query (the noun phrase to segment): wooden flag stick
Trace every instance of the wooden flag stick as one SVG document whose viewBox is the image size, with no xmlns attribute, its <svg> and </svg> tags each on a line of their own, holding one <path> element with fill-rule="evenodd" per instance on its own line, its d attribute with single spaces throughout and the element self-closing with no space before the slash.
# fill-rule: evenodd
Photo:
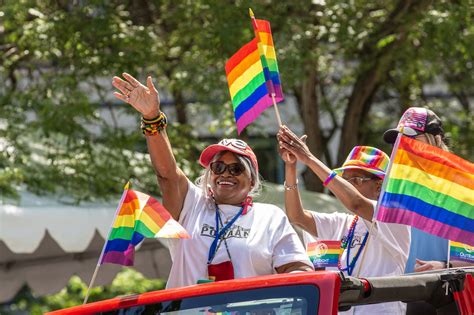
<svg viewBox="0 0 474 315">
<path fill-rule="evenodd" d="M 86 295 L 84 299 L 83 304 L 86 304 L 89 297 L 90 291 L 90 290 L 95 282 L 96 276 L 100 267 L 100 260 L 98 264 L 97 264 L 91 280 L 87 290 Z"/>
<path fill-rule="evenodd" d="M 281 118 L 277 104 L 276 105 L 275 95 L 273 92 L 271 95 L 277 119 L 279 126 L 282 126 L 282 123 Z"/>
<path fill-rule="evenodd" d="M 446 269 L 447 269 L 451 268 L 449 267 L 450 265 L 450 261 L 451 257 L 450 256 L 451 240 L 449 240 L 448 243 L 448 249 L 447 256 Z"/>
</svg>

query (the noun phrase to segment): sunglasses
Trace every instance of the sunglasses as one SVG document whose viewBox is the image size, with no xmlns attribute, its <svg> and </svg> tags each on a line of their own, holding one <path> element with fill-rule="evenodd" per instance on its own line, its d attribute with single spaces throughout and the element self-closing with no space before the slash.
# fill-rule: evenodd
<svg viewBox="0 0 474 315">
<path fill-rule="evenodd" d="M 344 179 L 353 184 L 357 186 L 359 186 L 364 182 L 375 179 L 371 177 L 363 177 L 355 176 L 357 177 L 345 178 Z"/>
<path fill-rule="evenodd" d="M 240 163 L 225 164 L 225 163 L 221 161 L 211 162 L 210 167 L 211 171 L 216 175 L 220 175 L 224 173 L 227 169 L 232 176 L 238 176 L 242 174 L 245 170 L 245 167 Z"/>
</svg>

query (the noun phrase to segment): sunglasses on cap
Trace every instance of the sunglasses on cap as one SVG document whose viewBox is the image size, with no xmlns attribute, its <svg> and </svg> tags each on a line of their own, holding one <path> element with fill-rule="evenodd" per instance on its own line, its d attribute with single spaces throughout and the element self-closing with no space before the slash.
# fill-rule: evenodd
<svg viewBox="0 0 474 315">
<path fill-rule="evenodd" d="M 240 163 L 225 164 L 225 163 L 221 161 L 211 162 L 210 167 L 211 171 L 216 175 L 220 175 L 224 173 L 227 169 L 232 176 L 238 176 L 242 174 L 245 170 L 245 166 Z"/>
<path fill-rule="evenodd" d="M 223 139 L 218 143 L 225 146 L 232 146 L 238 149 L 243 150 L 247 149 L 248 146 L 247 143 L 239 139 Z"/>
</svg>

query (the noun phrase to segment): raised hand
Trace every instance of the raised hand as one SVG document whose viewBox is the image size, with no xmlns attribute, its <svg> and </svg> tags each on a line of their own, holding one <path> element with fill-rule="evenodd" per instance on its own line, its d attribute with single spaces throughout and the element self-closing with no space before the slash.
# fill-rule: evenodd
<svg viewBox="0 0 474 315">
<path fill-rule="evenodd" d="M 124 80 L 114 75 L 112 82 L 113 86 L 121 92 L 114 92 L 114 96 L 119 99 L 130 104 L 147 119 L 151 119 L 157 117 L 160 111 L 160 105 L 159 94 L 152 81 L 151 75 L 147 77 L 146 86 L 141 83 L 128 73 L 122 73 Z"/>
<path fill-rule="evenodd" d="M 278 141 L 279 139 L 279 144 L 280 150 L 285 150 L 302 162 L 306 163 L 312 155 L 307 146 L 305 142 L 307 137 L 305 134 L 301 137 L 296 136 L 288 127 L 282 126 L 279 131 L 277 135 Z"/>
</svg>

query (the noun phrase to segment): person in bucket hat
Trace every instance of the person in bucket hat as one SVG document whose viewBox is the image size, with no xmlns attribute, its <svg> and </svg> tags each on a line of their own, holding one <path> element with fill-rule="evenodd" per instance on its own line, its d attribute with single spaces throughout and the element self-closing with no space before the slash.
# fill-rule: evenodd
<svg viewBox="0 0 474 315">
<path fill-rule="evenodd" d="M 204 149 L 198 161 L 203 167 L 203 171 L 196 184 L 191 182 L 182 169 L 178 168 L 166 130 L 168 123 L 166 116 L 161 112 L 158 92 L 149 76 L 145 86 L 129 74 L 124 73 L 122 78 L 114 77 L 112 84 L 119 90 L 113 94 L 133 107 L 142 115 L 141 127 L 146 139 L 150 156 L 162 194 L 164 206 L 170 213 L 190 234 L 191 238 L 186 240 L 178 239 L 170 240 L 169 247 L 173 263 L 167 283 L 167 288 L 179 287 L 212 280 L 216 281 L 277 273 L 314 270 L 296 233 L 282 210 L 273 205 L 261 203 L 253 203 L 252 196 L 256 195 L 260 187 L 257 157 L 245 141 L 237 139 L 225 139 Z"/>
<path fill-rule="evenodd" d="M 340 256 L 336 267 L 328 267 L 321 265 L 319 260 L 314 259 L 315 267 L 333 268 L 340 271 L 349 276 L 368 277 L 396 275 L 403 275 L 410 243 L 410 235 L 408 226 L 378 222 L 372 226 L 372 220 L 376 204 L 388 166 L 389 158 L 384 152 L 376 148 L 368 146 L 358 146 L 354 147 L 341 167 L 331 170 L 311 153 L 304 141 L 305 136 L 300 138 L 285 126 L 282 126 L 277 136 L 280 148 L 280 153 L 285 163 L 285 206 L 290 221 L 303 229 L 303 237 L 306 248 L 311 248 L 326 241 L 340 242 Z M 302 162 L 322 180 L 324 185 L 336 196 L 350 213 L 344 212 L 326 213 L 304 209 L 299 195 L 296 168 L 296 161 Z M 347 314 L 405 314 L 406 304 L 399 302 L 392 302 L 383 304 L 358 306 L 349 310 Z M 369 240 L 369 233 L 373 234 Z"/>
</svg>

